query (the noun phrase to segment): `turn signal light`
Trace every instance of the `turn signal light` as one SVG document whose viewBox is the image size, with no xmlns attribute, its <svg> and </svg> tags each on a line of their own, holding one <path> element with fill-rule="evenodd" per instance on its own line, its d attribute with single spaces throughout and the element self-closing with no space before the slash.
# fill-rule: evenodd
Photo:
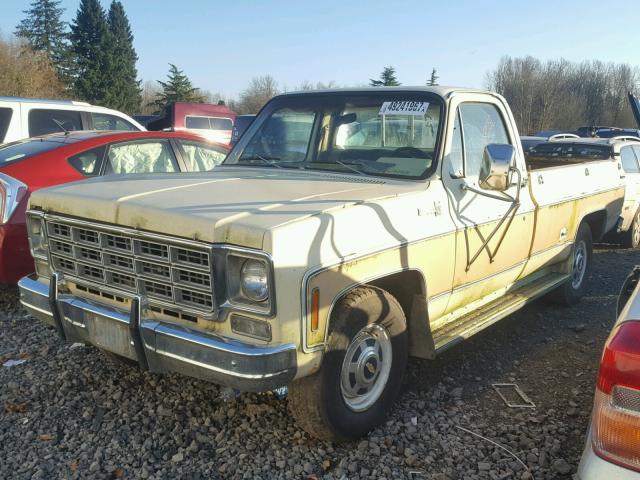
<svg viewBox="0 0 640 480">
<path fill-rule="evenodd" d="M 315 287 L 312 292 L 311 299 L 311 329 L 314 333 L 319 329 L 319 289 Z"/>
<path fill-rule="evenodd" d="M 610 336 L 605 347 L 600 366 L 594 403 L 592 441 L 594 452 L 607 460 L 625 467 L 640 471 L 640 321 L 628 321 L 619 325 Z"/>
</svg>

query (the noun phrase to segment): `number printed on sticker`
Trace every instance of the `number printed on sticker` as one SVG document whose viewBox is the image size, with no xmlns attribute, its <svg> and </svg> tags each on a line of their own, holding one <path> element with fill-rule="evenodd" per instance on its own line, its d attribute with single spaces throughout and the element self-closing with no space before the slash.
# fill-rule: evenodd
<svg viewBox="0 0 640 480">
<path fill-rule="evenodd" d="M 390 101 L 383 103 L 379 112 L 379 115 L 408 115 L 421 116 L 425 115 L 429 105 L 429 102 L 412 101 Z"/>
</svg>

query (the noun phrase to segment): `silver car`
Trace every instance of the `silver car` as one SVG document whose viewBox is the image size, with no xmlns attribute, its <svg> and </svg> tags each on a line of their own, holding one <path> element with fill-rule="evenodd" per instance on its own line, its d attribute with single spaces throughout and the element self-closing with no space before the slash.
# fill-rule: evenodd
<svg viewBox="0 0 640 480">
<path fill-rule="evenodd" d="M 637 283 L 640 276 L 640 266 L 636 266 L 625 282 L 618 300 L 618 318 L 605 345 L 598 374 L 592 418 L 585 447 L 578 470 L 578 480 L 640 480 L 640 288 Z"/>
</svg>

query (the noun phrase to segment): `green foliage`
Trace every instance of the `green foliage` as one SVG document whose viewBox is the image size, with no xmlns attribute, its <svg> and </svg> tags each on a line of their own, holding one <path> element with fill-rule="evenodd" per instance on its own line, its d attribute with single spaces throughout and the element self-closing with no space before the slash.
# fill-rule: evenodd
<svg viewBox="0 0 640 480">
<path fill-rule="evenodd" d="M 110 98 L 110 90 L 113 82 L 112 77 L 115 67 L 112 36 L 108 27 L 106 14 L 98 0 L 80 0 L 80 4 L 75 18 L 71 26 L 71 34 L 72 48 L 76 58 L 74 89 L 77 96 L 84 100 L 106 106 Z"/>
<path fill-rule="evenodd" d="M 131 114 L 139 113 L 141 105 L 141 89 L 140 82 L 137 78 L 136 64 L 138 57 L 133 46 L 133 36 L 130 25 L 122 4 L 118 1 L 114 0 L 111 4 L 108 15 L 108 27 L 111 35 L 112 63 L 113 68 L 112 79 L 106 104 L 115 109 Z"/>
<path fill-rule="evenodd" d="M 160 114 L 165 108 L 168 105 L 175 102 L 197 102 L 202 103 L 205 99 L 199 92 L 198 88 L 193 87 L 191 82 L 187 76 L 173 64 L 170 63 L 169 73 L 166 82 L 158 81 L 162 89 L 156 96 L 156 100 L 152 103 L 157 109 L 156 114 Z"/>
<path fill-rule="evenodd" d="M 378 87 L 381 86 L 397 86 L 402 85 L 398 81 L 396 77 L 395 69 L 391 66 L 385 67 L 380 75 L 380 79 L 370 79 L 370 86 Z"/>
<path fill-rule="evenodd" d="M 67 26 L 61 19 L 64 9 L 60 7 L 60 0 L 34 0 L 31 4 L 29 9 L 22 12 L 27 16 L 16 26 L 15 35 L 26 40 L 31 48 L 37 52 L 43 52 L 55 67 L 58 76 L 64 84 L 68 84 L 70 80 L 70 71 L 72 64 L 69 48 Z"/>
<path fill-rule="evenodd" d="M 437 70 L 434 68 L 433 67 L 430 77 L 427 82 L 427 86 L 436 86 L 438 85 L 437 80 L 438 82 L 439 77 L 437 74 Z"/>
</svg>

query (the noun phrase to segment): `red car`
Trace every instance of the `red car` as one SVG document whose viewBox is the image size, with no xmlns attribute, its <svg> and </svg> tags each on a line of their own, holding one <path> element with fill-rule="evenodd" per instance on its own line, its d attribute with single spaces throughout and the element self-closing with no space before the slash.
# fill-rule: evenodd
<svg viewBox="0 0 640 480">
<path fill-rule="evenodd" d="M 23 276 L 34 271 L 34 264 L 30 254 L 26 230 L 25 213 L 30 193 L 42 188 L 96 176 L 114 174 L 189 172 L 209 170 L 222 162 L 228 153 L 229 147 L 225 145 L 209 142 L 201 137 L 188 132 L 131 132 L 77 131 L 36 137 L 0 146 L 0 284 L 15 283 Z"/>
</svg>

